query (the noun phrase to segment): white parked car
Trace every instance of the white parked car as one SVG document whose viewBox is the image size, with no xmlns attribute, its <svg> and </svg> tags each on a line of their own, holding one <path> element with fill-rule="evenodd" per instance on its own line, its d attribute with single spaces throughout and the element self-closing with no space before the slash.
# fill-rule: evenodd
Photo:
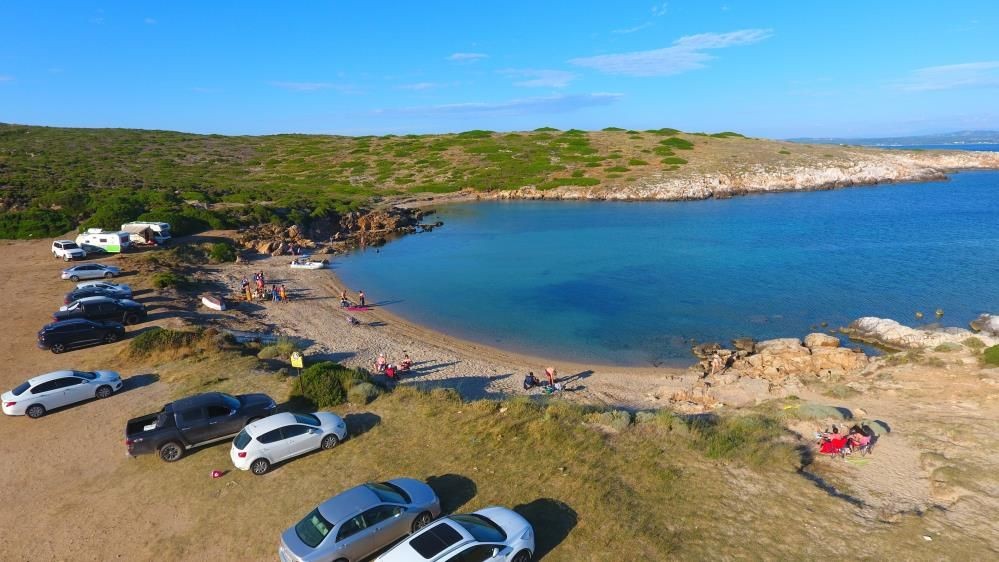
<svg viewBox="0 0 999 562">
<path fill-rule="evenodd" d="M 53 409 L 93 398 L 107 398 L 122 388 L 123 383 L 118 373 L 113 371 L 98 371 L 92 372 L 69 370 L 63 370 L 40 375 L 32 378 L 11 390 L 2 394 L 2 411 L 8 415 L 25 415 L 37 419 Z"/>
<path fill-rule="evenodd" d="M 82 279 L 90 279 L 111 278 L 115 276 L 120 275 L 121 271 L 118 267 L 105 265 L 98 263 L 92 263 L 88 264 L 83 264 L 72 267 L 62 271 L 61 278 L 67 280 L 78 281 Z"/>
<path fill-rule="evenodd" d="M 339 416 L 325 411 L 311 414 L 293 413 L 281 413 L 272 415 L 247 425 L 233 441 L 230 454 L 232 462 L 239 470 L 249 470 L 258 475 L 266 473 L 272 464 L 321 448 L 330 450 L 346 438 L 346 424 Z"/>
<path fill-rule="evenodd" d="M 502 507 L 489 507 L 470 514 L 447 516 L 426 527 L 398 544 L 390 550 L 377 558 L 375 562 L 435 562 L 439 561 L 464 562 L 528 562 L 532 559 L 535 547 L 534 532 L 529 522 L 515 511 Z"/>
<path fill-rule="evenodd" d="M 132 298 L 132 290 L 129 285 L 115 283 L 104 281 L 85 281 L 77 284 L 77 289 L 83 289 L 92 287 L 103 290 L 109 297 L 111 293 L 115 294 L 117 298 Z"/>
<path fill-rule="evenodd" d="M 65 261 L 69 261 L 73 259 L 83 258 L 87 255 L 86 251 L 83 249 L 73 241 L 67 240 L 57 240 L 52 243 L 51 251 L 54 257 L 63 259 Z"/>
</svg>

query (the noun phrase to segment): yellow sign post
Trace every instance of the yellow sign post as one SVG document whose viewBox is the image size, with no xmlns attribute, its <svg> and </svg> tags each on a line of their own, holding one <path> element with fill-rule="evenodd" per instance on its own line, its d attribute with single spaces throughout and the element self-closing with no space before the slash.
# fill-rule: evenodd
<svg viewBox="0 0 999 562">
<path fill-rule="evenodd" d="M 301 353 L 296 351 L 291 354 L 290 357 L 291 366 L 300 369 L 304 368 L 304 359 Z"/>
</svg>

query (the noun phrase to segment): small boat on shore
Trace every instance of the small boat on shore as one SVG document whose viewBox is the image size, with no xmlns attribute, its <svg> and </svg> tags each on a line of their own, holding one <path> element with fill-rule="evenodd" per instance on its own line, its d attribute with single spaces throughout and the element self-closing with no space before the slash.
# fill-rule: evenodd
<svg viewBox="0 0 999 562">
<path fill-rule="evenodd" d="M 203 305 L 208 308 L 220 311 L 222 311 L 226 309 L 225 301 L 222 297 L 213 295 L 204 295 L 201 300 Z"/>
<path fill-rule="evenodd" d="M 323 261 L 314 260 L 310 257 L 297 257 L 290 264 L 291 269 L 307 269 L 312 270 L 325 268 L 328 264 L 328 260 L 321 260 Z"/>
</svg>

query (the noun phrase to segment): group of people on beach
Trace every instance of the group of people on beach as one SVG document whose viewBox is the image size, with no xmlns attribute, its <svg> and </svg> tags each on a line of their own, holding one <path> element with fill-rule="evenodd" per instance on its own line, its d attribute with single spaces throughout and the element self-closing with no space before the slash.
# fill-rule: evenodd
<svg viewBox="0 0 999 562">
<path fill-rule="evenodd" d="M 535 376 L 533 372 L 529 372 L 523 382 L 523 390 L 528 391 L 536 387 L 541 387 L 542 393 L 550 394 L 561 391 L 565 388 L 562 383 L 558 381 L 556 368 L 552 367 L 546 367 L 544 371 L 547 380 L 547 384 L 545 384 Z"/>
<path fill-rule="evenodd" d="M 841 433 L 839 428 L 835 425 L 830 429 L 816 433 L 817 445 L 821 454 L 845 456 L 854 452 L 860 452 L 865 455 L 870 453 L 872 447 L 877 438 L 876 432 L 866 424 L 854 425 L 845 434 Z"/>
<path fill-rule="evenodd" d="M 376 372 L 383 374 L 391 380 L 397 380 L 401 374 L 409 372 L 413 366 L 413 362 L 408 353 L 404 351 L 404 358 L 397 364 L 389 363 L 382 352 L 375 361 L 375 368 Z"/>
<path fill-rule="evenodd" d="M 247 301 L 262 300 L 268 300 L 268 298 L 274 302 L 288 301 L 287 290 L 284 284 L 278 285 L 273 283 L 269 294 L 266 289 L 266 278 L 263 271 L 253 273 L 253 284 L 245 277 L 240 281 L 241 291 Z"/>
<path fill-rule="evenodd" d="M 355 305 L 349 300 L 347 289 L 342 289 L 340 296 L 340 304 L 341 308 L 347 308 Z M 364 291 L 361 289 L 358 293 L 358 307 L 366 307 L 366 297 Z"/>
</svg>

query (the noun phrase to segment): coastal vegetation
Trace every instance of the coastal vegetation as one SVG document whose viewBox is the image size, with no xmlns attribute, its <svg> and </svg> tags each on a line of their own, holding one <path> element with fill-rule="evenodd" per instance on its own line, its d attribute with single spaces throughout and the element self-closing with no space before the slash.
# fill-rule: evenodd
<svg viewBox="0 0 999 562">
<path fill-rule="evenodd" d="M 611 127 L 592 132 L 544 127 L 527 132 L 507 133 L 479 130 L 443 135 L 340 136 L 287 134 L 264 136 L 201 135 L 153 130 L 55 128 L 0 124 L 0 238 L 34 238 L 59 235 L 75 228 L 97 227 L 111 229 L 135 219 L 170 222 L 176 235 L 262 223 L 306 225 L 316 218 L 329 218 L 414 194 L 436 194 L 467 190 L 497 192 L 532 186 L 543 191 L 565 186 L 613 188 L 643 177 L 690 167 L 691 172 L 708 172 L 731 166 L 733 154 L 752 156 L 764 164 L 786 143 L 748 139 L 736 133 L 688 134 L 668 127 L 641 132 Z M 638 165 L 641 175 L 621 175 Z M 673 151 L 685 151 L 685 158 L 676 157 Z"/>
</svg>

